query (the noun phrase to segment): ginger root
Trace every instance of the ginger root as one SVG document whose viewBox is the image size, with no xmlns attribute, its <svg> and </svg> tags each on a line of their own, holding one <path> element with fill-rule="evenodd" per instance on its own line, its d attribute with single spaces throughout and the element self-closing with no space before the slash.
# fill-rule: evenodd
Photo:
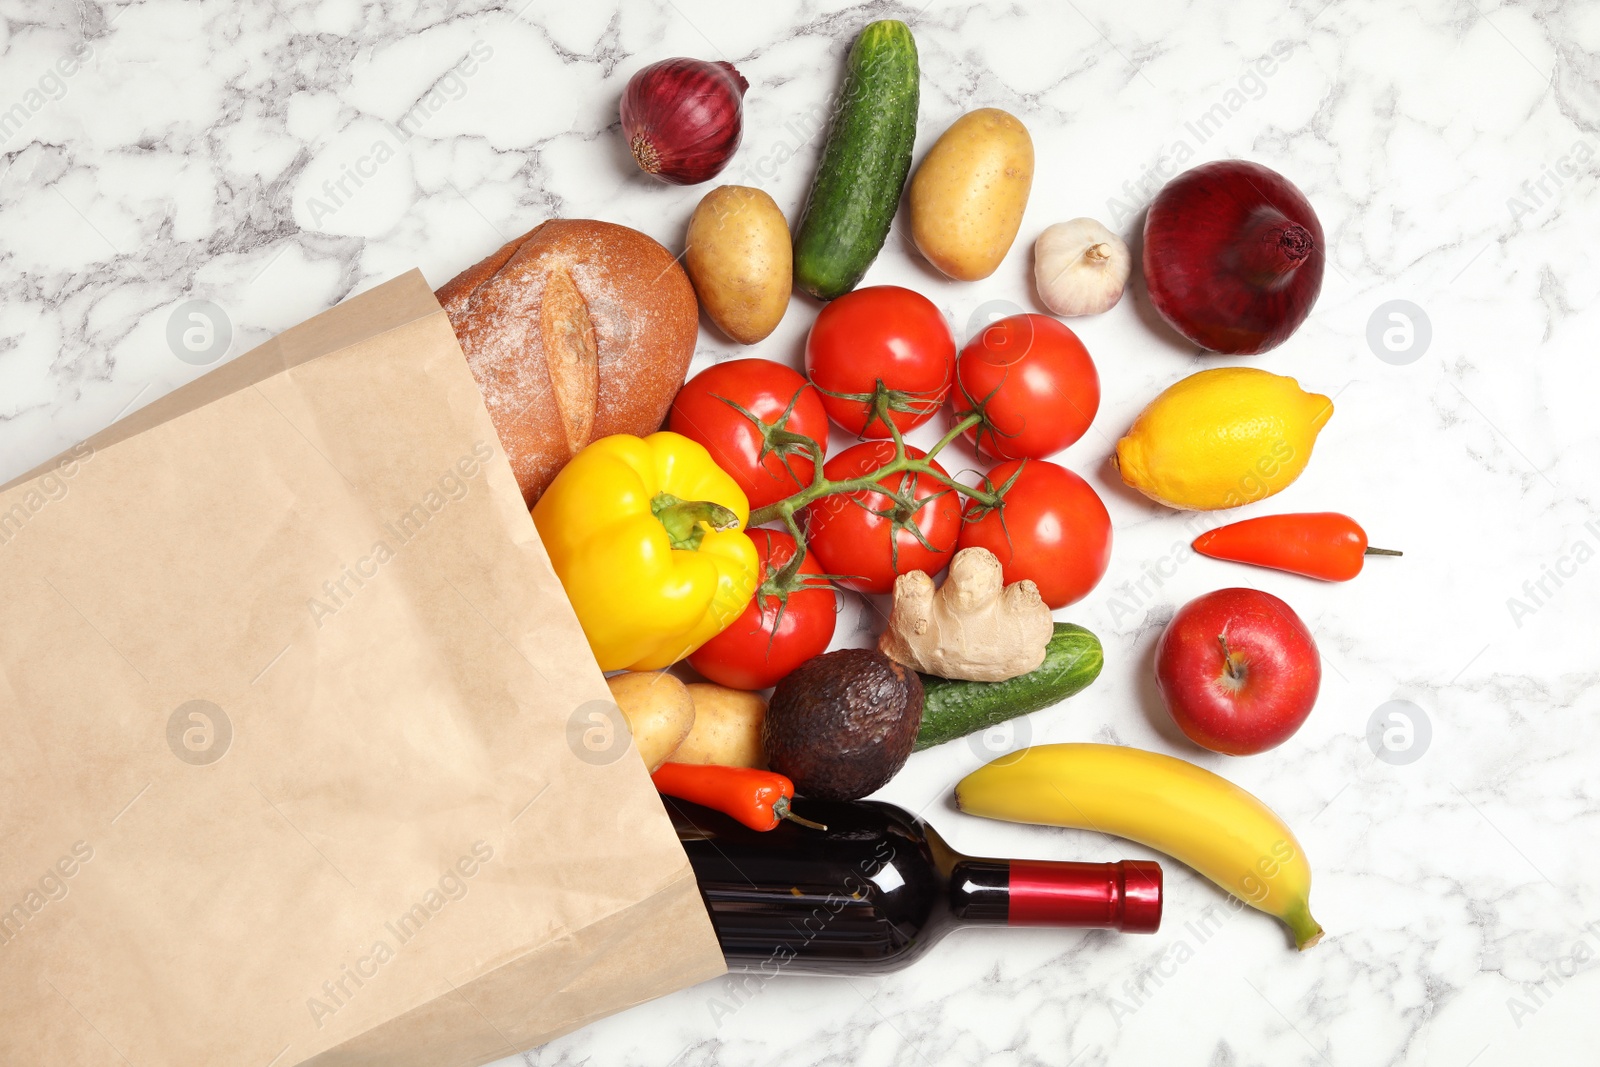
<svg viewBox="0 0 1600 1067">
<path fill-rule="evenodd" d="M 918 570 L 897 577 L 888 627 L 879 640 L 879 649 L 892 660 L 927 674 L 945 678 L 990 682 L 1003 681 L 1035 670 L 1042 665 L 1053 633 L 1053 617 L 1033 581 L 1022 580 L 1003 587 L 1003 568 L 995 555 L 985 548 L 973 547 L 956 552 L 944 584 L 936 589 L 929 575 Z"/>
</svg>

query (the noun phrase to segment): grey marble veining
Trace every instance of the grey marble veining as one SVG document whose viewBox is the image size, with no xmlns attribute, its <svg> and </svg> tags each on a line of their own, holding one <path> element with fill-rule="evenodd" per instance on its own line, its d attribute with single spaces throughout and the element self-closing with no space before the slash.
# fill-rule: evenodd
<svg viewBox="0 0 1600 1067">
<path fill-rule="evenodd" d="M 1329 241 L 1328 277 L 1313 316 L 1288 344 L 1252 362 L 1334 397 L 1337 410 L 1304 477 L 1259 512 L 1338 509 L 1358 517 L 1376 542 L 1407 550 L 1341 586 L 1195 559 L 1184 519 L 1126 490 L 1105 462 L 1115 439 L 1156 391 L 1210 363 L 1159 324 L 1137 280 L 1113 312 L 1074 324 L 1098 362 L 1105 396 L 1092 431 L 1060 458 L 1098 487 L 1117 526 L 1111 573 L 1088 599 L 1059 613 L 1103 636 L 1108 666 L 1092 690 L 1024 721 L 1032 741 L 1113 740 L 1191 757 L 1257 793 L 1289 821 L 1313 860 L 1324 943 L 1299 956 L 1265 916 L 1230 910 L 1210 884 L 1169 862 L 1167 925 L 1154 937 L 1006 930 L 957 933 L 906 973 L 874 980 L 779 979 L 747 994 L 719 981 L 635 1008 L 505 1064 L 815 1064 L 830 1063 L 1494 1065 L 1592 1062 L 1600 1030 L 1600 762 L 1594 608 L 1600 589 L 1600 438 L 1592 335 L 1600 265 L 1588 242 L 1600 228 L 1600 6 L 1559 0 L 1509 5 L 1190 0 L 820 5 L 809 2 L 390 3 L 330 1 L 53 3 L 0 1 L 0 482 L 286 327 L 412 266 L 436 284 L 547 216 L 597 217 L 638 227 L 676 249 L 701 189 L 660 186 L 634 170 L 616 129 L 617 97 L 634 69 L 672 54 L 729 59 L 749 78 L 744 145 L 720 181 L 759 185 L 797 217 L 849 39 L 871 17 L 904 17 L 915 29 L 923 66 L 919 153 L 962 111 L 997 105 L 1029 125 L 1038 154 L 1036 183 L 1018 244 L 992 279 L 960 285 L 934 275 L 898 230 L 866 280 L 914 286 L 942 305 L 960 335 L 1000 307 L 1033 310 L 1029 247 L 1046 224 L 1088 214 L 1131 237 L 1164 178 L 1193 163 L 1238 155 L 1271 165 L 1296 181 L 1319 211 Z M 1237 761 L 1196 752 L 1165 721 L 1149 673 L 1161 624 L 1189 597 L 1228 584 L 1252 584 L 1288 599 L 1315 632 L 1326 662 L 1322 698 L 1303 731 L 1273 753 Z M 927 815 L 956 846 L 972 854 L 1101 859 L 1150 856 L 1141 848 L 1080 833 L 985 823 L 950 808 L 949 785 L 981 762 L 981 750 L 958 742 L 918 756 L 881 795 Z M 1389 701 L 1407 701 L 1419 726 L 1406 760 L 1373 754 L 1368 726 Z M 815 305 L 799 298 L 758 354 L 797 363 Z M 860 644 L 877 614 L 853 600 L 839 641 Z M 1395 307 L 1411 317 L 1413 341 L 1378 356 Z M 705 329 L 699 363 L 745 352 Z"/>
</svg>

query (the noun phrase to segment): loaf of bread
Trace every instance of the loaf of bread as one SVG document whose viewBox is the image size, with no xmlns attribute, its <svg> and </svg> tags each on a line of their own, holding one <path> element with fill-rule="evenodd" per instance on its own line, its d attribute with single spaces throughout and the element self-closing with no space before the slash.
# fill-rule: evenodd
<svg viewBox="0 0 1600 1067">
<path fill-rule="evenodd" d="M 529 506 L 577 451 L 595 439 L 615 433 L 648 434 L 659 429 L 694 354 L 699 313 L 691 283 L 672 255 L 660 243 L 633 229 L 601 221 L 553 219 L 538 226 L 442 286 L 436 294 L 452 324 Z"/>
</svg>

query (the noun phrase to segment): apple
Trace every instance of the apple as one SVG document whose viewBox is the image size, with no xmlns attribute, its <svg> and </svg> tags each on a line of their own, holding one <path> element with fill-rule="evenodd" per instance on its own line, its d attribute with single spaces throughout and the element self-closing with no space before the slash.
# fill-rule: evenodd
<svg viewBox="0 0 1600 1067">
<path fill-rule="evenodd" d="M 1270 594 L 1250 588 L 1226 588 L 1203 595 L 1181 607 L 1160 637 L 1156 655 L 1156 679 L 1168 713 L 1187 737 L 1204 748 L 1229 755 L 1251 755 L 1276 747 L 1293 735 L 1307 718 L 1315 702 L 1321 679 L 1320 656 L 1310 631 L 1286 602 Z"/>
</svg>

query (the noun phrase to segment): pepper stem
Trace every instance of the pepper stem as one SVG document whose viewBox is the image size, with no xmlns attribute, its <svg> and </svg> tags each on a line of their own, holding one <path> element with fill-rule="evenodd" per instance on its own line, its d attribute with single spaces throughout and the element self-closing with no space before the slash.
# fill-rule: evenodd
<svg viewBox="0 0 1600 1067">
<path fill-rule="evenodd" d="M 773 804 L 773 814 L 779 819 L 787 819 L 809 828 L 824 831 L 828 830 L 827 826 L 801 817 L 793 813 L 789 805 L 788 798 L 780 796 Z"/>
<path fill-rule="evenodd" d="M 739 516 L 729 508 L 711 501 L 684 501 L 669 493 L 660 492 L 651 500 L 651 511 L 666 530 L 672 548 L 692 551 L 697 550 L 703 538 L 706 526 L 716 530 L 738 529 Z"/>
<path fill-rule="evenodd" d="M 1402 551 L 1373 547 L 1369 547 L 1364 550 L 1364 555 L 1396 556 L 1396 557 L 1404 555 Z"/>
</svg>

